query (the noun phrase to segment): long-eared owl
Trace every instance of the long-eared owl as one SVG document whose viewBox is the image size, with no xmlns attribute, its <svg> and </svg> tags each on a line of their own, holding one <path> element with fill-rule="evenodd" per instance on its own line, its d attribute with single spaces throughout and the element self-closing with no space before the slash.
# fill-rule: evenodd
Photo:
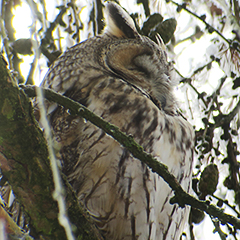
<svg viewBox="0 0 240 240">
<path fill-rule="evenodd" d="M 70 48 L 53 63 L 43 83 L 44 87 L 50 88 L 84 105 L 93 112 L 135 139 L 143 147 L 145 151 L 153 155 L 158 161 L 167 165 L 169 170 L 177 179 L 185 191 L 189 192 L 191 188 L 191 183 L 194 136 L 191 125 L 178 113 L 177 106 L 173 93 L 173 85 L 171 77 L 171 66 L 168 62 L 164 46 L 159 36 L 159 45 L 147 37 L 139 35 L 132 19 L 120 6 L 113 2 L 107 2 L 106 7 L 106 27 L 103 34 L 89 39 Z M 189 212 L 188 207 L 181 208 L 176 204 L 172 205 L 168 202 L 173 195 L 173 191 L 164 180 L 137 159 L 132 156 L 130 152 L 102 130 L 82 118 L 69 114 L 68 110 L 62 107 L 49 104 L 50 122 L 55 139 L 60 147 L 59 156 L 63 170 L 76 193 L 79 200 L 87 210 L 96 224 L 104 238 L 110 240 L 157 240 L 168 239 L 179 240 Z"/>
</svg>

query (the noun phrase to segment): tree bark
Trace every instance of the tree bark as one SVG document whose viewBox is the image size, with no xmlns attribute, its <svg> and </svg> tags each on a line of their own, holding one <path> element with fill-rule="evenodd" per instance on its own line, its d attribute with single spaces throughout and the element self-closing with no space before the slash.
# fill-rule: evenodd
<svg viewBox="0 0 240 240">
<path fill-rule="evenodd" d="M 53 186 L 52 175 L 49 164 L 48 153 L 46 143 L 41 130 L 38 125 L 33 115 L 31 103 L 23 91 L 18 88 L 17 84 L 10 75 L 5 62 L 0 57 L 0 166 L 2 173 L 7 179 L 12 188 L 17 199 L 23 206 L 25 211 L 30 218 L 29 226 L 31 230 L 30 234 L 34 237 L 38 238 L 51 240 L 56 239 L 60 240 L 66 238 L 64 230 L 58 223 L 58 210 L 57 203 L 52 199 Z M 70 221 L 76 226 L 74 234 L 81 239 L 100 239 L 100 235 L 98 234 L 94 225 L 90 221 L 87 214 L 80 208 L 75 195 L 72 189 L 63 177 L 65 189 L 66 187 L 66 200 Z"/>
</svg>

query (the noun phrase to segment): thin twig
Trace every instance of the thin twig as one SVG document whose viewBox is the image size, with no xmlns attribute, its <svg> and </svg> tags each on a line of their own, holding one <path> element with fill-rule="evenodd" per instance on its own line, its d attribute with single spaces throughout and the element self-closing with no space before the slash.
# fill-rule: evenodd
<svg viewBox="0 0 240 240">
<path fill-rule="evenodd" d="M 43 12 L 43 17 L 44 15 L 43 20 L 43 26 L 42 24 L 43 28 L 43 31 L 45 31 L 47 24 L 46 23 L 48 18 L 47 17 L 48 12 L 47 12 L 46 8 L 46 4 L 45 0 L 40 0 L 41 6 L 42 4 Z"/>
<path fill-rule="evenodd" d="M 200 67 L 195 70 L 194 71 L 192 75 L 191 74 L 191 78 L 195 76 L 196 74 L 200 72 L 214 62 L 213 58 L 212 60 L 207 63 L 204 65 Z"/>
<path fill-rule="evenodd" d="M 58 56 L 55 56 L 48 51 L 47 48 L 46 48 L 52 38 L 52 34 L 55 29 L 60 22 L 62 22 L 62 18 L 65 13 L 66 13 L 67 9 L 66 7 L 62 7 L 59 13 L 55 19 L 50 25 L 46 32 L 45 31 L 45 36 L 42 38 L 40 46 L 41 53 L 42 53 L 47 57 L 51 64 L 57 57 Z"/>
<path fill-rule="evenodd" d="M 49 156 L 50 164 L 53 175 L 54 188 L 53 197 L 56 202 L 57 200 L 59 211 L 58 218 L 59 222 L 64 229 L 68 240 L 74 240 L 74 237 L 72 231 L 70 222 L 67 215 L 66 202 L 65 204 L 64 187 L 63 189 L 61 178 L 57 164 L 56 155 L 55 157 L 53 146 L 53 141 L 51 133 L 51 129 L 48 121 L 44 104 L 44 100 L 42 90 L 41 88 L 36 88 L 36 90 L 40 112 L 41 122 L 44 128 L 44 132 L 45 138 L 47 142 Z"/>
<path fill-rule="evenodd" d="M 172 0 L 167 0 L 169 1 L 173 3 L 173 4 L 186 11 L 190 14 L 192 15 L 201 21 L 205 24 L 207 29 L 210 30 L 212 31 L 210 32 L 216 32 L 223 40 L 227 42 L 230 46 L 235 47 L 233 46 L 232 46 L 232 42 L 223 36 L 223 34 L 222 34 L 215 28 L 208 23 L 207 23 L 203 17 L 199 16 L 195 13 L 188 9 L 185 4 L 179 4 L 176 2 Z M 240 49 L 236 47 L 235 49 L 239 52 L 240 52 Z"/>
<path fill-rule="evenodd" d="M 211 218 L 212 222 L 215 228 L 215 231 L 218 232 L 219 236 L 221 240 L 226 240 L 226 236 L 228 236 L 223 232 L 222 231 L 219 225 L 219 221 L 215 219 L 212 217 Z"/>
<path fill-rule="evenodd" d="M 213 127 L 214 127 L 214 129 L 224 125 L 225 124 L 230 123 L 236 115 L 237 114 L 239 113 L 240 109 L 240 99 L 237 104 L 233 110 L 228 114 L 225 114 L 219 115 L 215 118 L 215 122 L 216 122 Z"/>
<path fill-rule="evenodd" d="M 236 207 L 229 204 L 227 200 L 224 200 L 214 195 L 211 196 L 213 197 L 219 201 L 221 201 L 234 211 L 237 215 L 239 217 L 240 217 L 240 213 L 236 210 Z"/>
<path fill-rule="evenodd" d="M 80 41 L 80 32 L 79 17 L 77 11 L 76 0 L 71 0 L 71 4 L 67 4 L 72 8 L 75 21 L 76 31 L 76 33 L 74 35 L 76 36 L 76 40 L 78 44 Z"/>
<path fill-rule="evenodd" d="M 3 43 L 6 53 L 10 69 L 13 69 L 13 65 L 11 55 L 9 48 L 8 40 L 7 35 L 5 29 L 4 23 L 2 22 L 4 22 L 5 12 L 5 0 L 2 1 L 1 10 L 0 24 L 1 34 L 3 39 Z"/>
<path fill-rule="evenodd" d="M 192 79 L 190 78 L 186 78 L 176 69 L 175 68 L 176 73 L 183 79 L 179 82 L 183 83 L 187 83 L 195 92 L 197 94 L 199 99 L 201 99 L 207 109 L 207 107 L 208 105 L 204 98 L 204 95 L 202 93 L 198 92 L 198 90 L 193 86 L 191 82 L 192 82 Z"/>
<path fill-rule="evenodd" d="M 231 122 L 236 115 L 237 114 L 239 113 L 240 109 L 240 99 L 237 104 L 233 110 L 228 114 L 221 114 L 220 110 L 220 115 L 214 118 L 215 122 L 214 126 L 213 124 L 213 129 L 217 128 Z M 205 100 L 203 94 L 198 92 L 198 90 L 191 84 L 192 80 L 193 79 L 184 77 L 177 69 L 175 69 L 176 73 L 183 79 L 179 82 L 186 83 L 195 91 L 195 92 L 198 96 L 199 99 L 201 99 L 205 106 L 206 108 L 208 105 L 208 104 Z M 226 79 L 226 75 L 225 77 L 221 78 L 221 81 L 219 87 L 215 92 L 214 94 L 215 94 L 220 91 Z"/>
<path fill-rule="evenodd" d="M 237 0 L 233 0 L 234 8 L 234 12 L 237 24 L 238 24 L 239 27 L 240 25 L 240 18 L 239 5 L 239 1 Z"/>
<path fill-rule="evenodd" d="M 49 123 L 47 119 L 46 112 L 44 104 L 44 100 L 41 88 L 37 88 L 36 91 L 38 99 L 40 112 L 41 121 L 44 128 L 44 135 L 47 142 L 50 165 L 52 172 L 53 176 L 54 190 L 53 195 L 53 199 L 57 202 L 59 211 L 58 216 L 58 220 L 60 224 L 63 228 L 66 234 L 67 240 L 75 240 L 72 232 L 71 224 L 67 215 L 67 211 L 64 193 L 64 187 L 63 189 L 60 173 L 57 164 L 56 155 L 55 157 L 53 146 L 53 141 L 51 133 L 51 129 Z M 35 57 L 32 64 L 28 77 L 27 82 L 33 82 L 32 77 L 39 58 L 40 53 L 39 48 L 35 44 Z M 36 24 L 37 18 L 34 14 L 36 10 L 34 7 L 34 4 L 29 0 L 29 4 L 33 12 L 34 8 L 35 10 L 32 14 L 33 14 L 34 23 L 33 25 L 35 30 L 32 37 L 35 37 L 35 40 L 37 40 L 37 35 Z"/>
<path fill-rule="evenodd" d="M 211 103 L 212 104 L 208 103 L 208 107 L 210 105 L 212 105 L 208 108 L 209 110 L 207 114 L 207 122 L 206 126 L 204 130 L 203 137 L 204 140 L 207 134 L 209 122 L 210 117 L 214 109 L 214 102 L 218 103 L 217 102 L 217 96 L 218 96 L 221 89 L 227 77 L 228 76 L 225 76 L 221 78 L 219 86 L 213 93 L 211 96 Z M 220 107 L 219 109 L 219 114 L 221 114 Z"/>
<path fill-rule="evenodd" d="M 103 18 L 103 5 L 101 0 L 95 0 L 95 3 L 93 4 L 97 5 L 95 7 L 95 13 L 97 28 L 97 32 L 99 35 L 102 31 L 104 27 Z"/>
</svg>

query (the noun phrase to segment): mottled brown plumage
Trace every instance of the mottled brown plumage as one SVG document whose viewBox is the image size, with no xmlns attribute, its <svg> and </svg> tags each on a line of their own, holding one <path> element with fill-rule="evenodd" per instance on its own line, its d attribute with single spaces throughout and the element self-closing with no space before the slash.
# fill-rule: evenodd
<svg viewBox="0 0 240 240">
<path fill-rule="evenodd" d="M 89 39 L 69 49 L 53 63 L 44 81 L 43 85 L 69 97 L 83 104 L 96 114 L 114 125 L 127 134 L 131 134 L 138 143 L 149 153 L 168 166 L 170 172 L 174 174 L 185 190 L 189 193 L 191 186 L 191 172 L 193 149 L 193 130 L 189 123 L 178 114 L 175 100 L 172 92 L 171 67 L 166 58 L 164 47 L 159 37 L 159 46 L 148 38 L 138 34 L 129 15 L 115 3 L 109 2 L 106 7 L 107 11 L 107 28 L 102 35 Z M 131 239 L 146 240 L 179 239 L 181 233 L 188 214 L 188 208 L 180 208 L 177 204 L 172 205 L 168 202 L 173 195 L 172 189 L 156 174 L 152 172 L 147 166 L 136 159 L 123 147 L 99 128 L 81 118 L 70 115 L 66 109 L 52 104 L 48 104 L 48 110 L 51 124 L 55 138 L 59 145 L 59 154 L 64 171 L 77 194 L 78 198 L 87 209 L 106 239 L 125 240 Z"/>
</svg>

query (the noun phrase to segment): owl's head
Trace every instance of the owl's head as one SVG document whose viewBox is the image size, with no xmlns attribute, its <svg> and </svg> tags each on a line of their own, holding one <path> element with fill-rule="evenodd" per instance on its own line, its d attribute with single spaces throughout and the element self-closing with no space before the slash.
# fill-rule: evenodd
<svg viewBox="0 0 240 240">
<path fill-rule="evenodd" d="M 140 90 L 145 94 L 159 107 L 167 113 L 172 114 L 176 111 L 176 104 L 172 91 L 173 85 L 170 75 L 172 69 L 171 64 L 168 63 L 164 45 L 159 35 L 158 40 L 158 45 L 146 36 L 141 36 L 136 30 L 134 22 L 127 12 L 122 9 L 119 5 L 113 2 L 108 2 L 106 5 L 106 27 L 102 37 L 107 39 L 111 38 L 111 41 L 106 41 L 106 44 L 101 53 L 102 59 L 102 65 L 114 74 Z"/>
</svg>

